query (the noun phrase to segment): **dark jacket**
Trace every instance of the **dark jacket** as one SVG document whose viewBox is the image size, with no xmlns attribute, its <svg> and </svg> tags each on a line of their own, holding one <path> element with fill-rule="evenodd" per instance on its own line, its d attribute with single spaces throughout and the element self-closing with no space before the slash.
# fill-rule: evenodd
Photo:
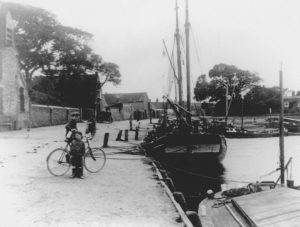
<svg viewBox="0 0 300 227">
<path fill-rule="evenodd" d="M 78 156 L 83 156 L 85 152 L 85 145 L 83 141 L 79 141 L 75 139 L 71 142 L 70 147 L 70 151 L 71 155 Z"/>
<path fill-rule="evenodd" d="M 66 135 L 69 134 L 67 133 L 73 129 L 76 129 L 77 131 L 77 121 L 75 119 L 71 119 L 66 125 L 65 127 L 66 131 Z"/>
<path fill-rule="evenodd" d="M 94 136 L 96 132 L 96 124 L 95 120 L 91 119 L 88 121 L 88 122 L 86 130 L 86 133 L 91 133 L 92 136 Z"/>
<path fill-rule="evenodd" d="M 65 125 L 66 130 L 71 131 L 69 130 L 76 129 L 77 131 L 77 121 L 75 119 L 71 119 L 67 124 L 66 127 Z"/>
</svg>

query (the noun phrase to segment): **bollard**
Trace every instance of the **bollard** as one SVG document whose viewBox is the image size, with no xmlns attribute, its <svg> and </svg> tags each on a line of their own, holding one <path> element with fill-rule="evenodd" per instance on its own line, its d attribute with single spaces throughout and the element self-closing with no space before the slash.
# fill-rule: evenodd
<svg viewBox="0 0 300 227">
<path fill-rule="evenodd" d="M 209 199 L 214 199 L 215 195 L 213 191 L 214 190 L 209 189 L 209 191 L 208 189 L 206 193 L 208 198 Z"/>
<path fill-rule="evenodd" d="M 287 180 L 287 187 L 290 188 L 294 188 L 294 181 L 292 180 Z"/>
<path fill-rule="evenodd" d="M 125 133 L 125 134 L 124 137 L 125 135 L 124 141 L 128 141 L 128 130 L 126 128 Z"/>
<path fill-rule="evenodd" d="M 108 145 L 109 133 L 105 133 L 104 138 L 103 147 L 108 147 Z"/>
<path fill-rule="evenodd" d="M 202 225 L 199 217 L 197 213 L 198 212 L 192 211 L 186 211 L 186 215 L 189 219 L 193 225 L 195 227 L 202 227 Z"/>
<path fill-rule="evenodd" d="M 140 140 L 138 139 L 139 135 L 139 128 L 137 127 L 135 131 L 135 140 Z"/>
<path fill-rule="evenodd" d="M 117 141 L 121 141 L 122 134 L 122 130 L 119 130 L 116 140 Z"/>
</svg>

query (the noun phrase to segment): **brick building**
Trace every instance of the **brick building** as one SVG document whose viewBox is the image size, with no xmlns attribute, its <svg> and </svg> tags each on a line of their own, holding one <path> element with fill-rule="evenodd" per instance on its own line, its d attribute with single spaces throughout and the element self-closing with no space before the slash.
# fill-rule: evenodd
<svg viewBox="0 0 300 227">
<path fill-rule="evenodd" d="M 20 72 L 17 49 L 16 51 L 14 40 L 14 22 L 9 12 L 2 8 L 0 3 L 0 130 L 19 129 L 27 126 L 29 122 L 29 98 L 28 93 L 26 89 L 26 83 Z"/>
</svg>

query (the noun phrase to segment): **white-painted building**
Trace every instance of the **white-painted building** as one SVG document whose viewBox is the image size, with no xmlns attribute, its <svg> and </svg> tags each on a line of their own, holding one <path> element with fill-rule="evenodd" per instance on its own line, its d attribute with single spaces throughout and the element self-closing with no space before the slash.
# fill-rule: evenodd
<svg viewBox="0 0 300 227">
<path fill-rule="evenodd" d="M 18 53 L 15 47 L 14 36 L 14 22 L 11 16 L 10 12 L 2 8 L 0 3 L 0 130 L 18 129 L 20 128 L 27 127 L 29 123 L 29 98 L 28 93 L 26 87 L 26 83 L 24 79 L 21 74 L 19 66 Z"/>
</svg>

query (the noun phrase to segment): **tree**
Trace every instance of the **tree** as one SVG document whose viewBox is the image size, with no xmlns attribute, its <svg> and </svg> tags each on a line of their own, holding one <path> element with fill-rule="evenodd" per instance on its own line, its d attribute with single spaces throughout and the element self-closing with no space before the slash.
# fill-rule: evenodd
<svg viewBox="0 0 300 227">
<path fill-rule="evenodd" d="M 54 27 L 58 25 L 54 15 L 47 11 L 39 8 L 28 6 L 23 5 L 15 3 L 11 3 L 7 2 L 2 5 L 9 10 L 12 14 L 13 18 L 17 21 L 15 31 L 15 36 L 16 46 L 18 50 L 19 54 L 19 58 L 21 70 L 24 72 L 28 87 L 30 84 L 33 74 L 47 62 L 52 62 L 54 59 L 53 52 L 52 54 L 48 47 L 53 39 L 54 31 Z"/>
<path fill-rule="evenodd" d="M 117 64 L 109 62 L 108 62 L 100 65 L 95 69 L 100 71 L 101 77 L 103 77 L 103 81 L 102 82 L 100 81 L 101 88 L 108 82 L 110 82 L 116 85 L 120 84 L 121 80 L 121 74 L 119 70 L 119 66 Z"/>
<path fill-rule="evenodd" d="M 209 101 L 215 103 L 216 113 L 224 115 L 225 111 L 226 89 L 228 89 L 228 93 L 232 101 L 233 107 L 236 100 L 241 98 L 241 93 L 247 90 L 249 90 L 260 82 L 260 77 L 255 73 L 246 70 L 242 70 L 233 65 L 219 64 L 213 67 L 209 72 L 209 82 L 205 75 L 201 75 L 198 79 L 194 91 L 196 101 L 201 101 L 205 100 L 209 98 Z"/>
<path fill-rule="evenodd" d="M 70 75 L 79 75 L 86 74 L 87 70 L 94 70 L 94 62 L 96 58 L 93 56 L 97 56 L 98 63 L 102 63 L 102 58 L 98 55 L 94 54 L 88 44 L 92 37 L 92 35 L 86 32 L 73 28 L 60 25 L 61 26 L 56 26 L 55 31 L 54 39 L 52 42 L 52 50 L 56 57 L 56 62 L 55 69 L 59 72 L 61 76 Z M 51 72 L 51 67 L 47 69 Z"/>
<path fill-rule="evenodd" d="M 228 87 L 228 92 L 229 94 L 240 95 L 241 92 L 247 89 L 250 89 L 256 85 L 261 81 L 261 78 L 255 73 L 246 70 L 242 70 L 236 67 L 237 66 L 223 64 L 219 64 L 212 67 L 214 68 L 209 71 L 209 76 L 212 81 L 212 84 L 217 88 L 222 88 L 224 92 L 223 93 L 224 96 L 225 95 L 226 87 Z M 217 93 L 217 95 L 223 95 L 221 94 Z M 215 98 L 221 98 L 217 96 L 216 96 Z"/>
<path fill-rule="evenodd" d="M 89 76 L 99 72 L 104 78 L 102 86 L 107 82 L 111 82 L 114 84 L 119 84 L 121 80 L 121 75 L 119 71 L 119 67 L 113 63 L 104 63 L 101 56 L 94 53 L 89 45 L 93 35 L 89 33 L 76 28 L 65 26 L 58 22 L 55 15 L 43 9 L 14 3 L 3 3 L 4 7 L 9 10 L 16 21 L 15 35 L 16 45 L 19 55 L 20 67 L 25 76 L 30 96 L 32 97 L 31 93 L 33 76 L 38 72 L 50 77 L 57 77 L 53 83 L 55 87 L 39 86 L 38 83 L 45 83 L 46 79 L 39 79 L 35 81 L 34 86 L 40 93 L 43 92 L 54 98 L 68 99 L 63 101 L 70 103 L 70 97 L 79 95 L 78 89 L 82 89 L 87 92 L 80 95 L 90 97 L 90 93 L 87 89 L 80 87 L 78 83 L 84 84 L 87 83 L 90 89 L 96 89 L 96 81 L 94 76 L 92 80 Z M 94 81 L 94 88 L 91 87 L 90 81 Z M 45 88 L 45 91 L 38 90 L 42 87 Z M 68 92 L 62 91 L 63 88 L 68 90 Z M 83 100 L 81 103 L 87 104 Z M 76 87 L 72 87 L 75 83 Z M 37 94 L 35 98 L 39 98 Z"/>
<path fill-rule="evenodd" d="M 268 88 L 264 86 L 255 86 L 245 97 L 245 102 L 244 100 L 245 106 L 245 114 L 250 115 L 261 115 L 270 113 L 270 109 L 273 113 L 279 113 L 280 109 L 280 91 L 279 87 L 274 87 Z"/>
</svg>

